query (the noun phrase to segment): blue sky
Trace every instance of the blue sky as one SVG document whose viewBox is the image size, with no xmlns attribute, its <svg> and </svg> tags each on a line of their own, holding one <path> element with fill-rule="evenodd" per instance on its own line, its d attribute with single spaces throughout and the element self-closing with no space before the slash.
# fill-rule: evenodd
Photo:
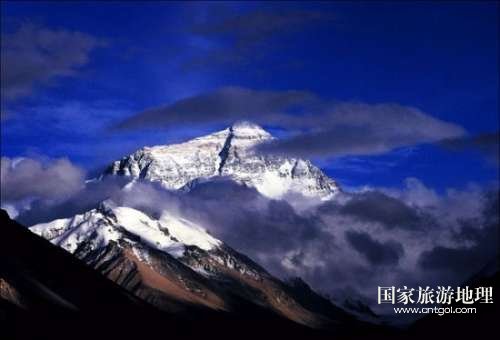
<svg viewBox="0 0 500 340">
<path fill-rule="evenodd" d="M 2 156 L 42 155 L 55 158 L 66 157 L 91 172 L 141 146 L 178 141 L 224 126 L 221 122 L 178 127 L 158 125 L 154 128 L 116 131 L 109 128 L 121 121 L 151 107 L 159 107 L 223 87 L 234 86 L 257 91 L 304 90 L 329 102 L 361 102 L 370 105 L 390 103 L 417 108 L 429 116 L 461 126 L 469 136 L 498 132 L 498 4 L 477 2 L 363 3 L 158 3 L 57 3 L 2 2 L 2 34 L 14 34 L 22 27 L 55 32 L 80 32 L 92 40 L 91 46 L 83 50 L 85 60 L 48 74 L 43 80 L 35 79 L 33 87 L 20 97 L 2 99 L 2 110 L 8 113 L 2 121 Z M 416 177 L 439 191 L 449 187 L 463 187 L 472 182 L 485 185 L 498 180 L 498 164 L 473 148 L 454 150 L 433 144 L 414 143 L 375 154 L 323 157 L 316 160 L 327 173 L 346 186 L 399 186 L 406 177 Z"/>
</svg>

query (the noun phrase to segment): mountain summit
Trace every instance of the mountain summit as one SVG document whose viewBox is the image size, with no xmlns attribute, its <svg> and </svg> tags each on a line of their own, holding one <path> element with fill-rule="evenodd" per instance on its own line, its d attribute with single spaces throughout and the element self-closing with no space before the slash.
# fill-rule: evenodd
<svg viewBox="0 0 500 340">
<path fill-rule="evenodd" d="M 280 198 L 290 193 L 297 193 L 308 197 L 326 200 L 331 198 L 340 190 L 336 182 L 328 177 L 319 169 L 306 160 L 272 155 L 257 154 L 254 147 L 259 144 L 271 141 L 274 137 L 258 125 L 247 122 L 239 122 L 223 130 L 179 144 L 145 147 L 115 162 L 106 170 L 105 174 L 129 176 L 135 179 L 139 178 L 157 182 L 167 189 L 179 189 L 188 190 L 198 182 L 208 180 L 219 176 L 228 177 L 239 183 L 255 188 L 262 194 L 271 198 Z"/>
</svg>

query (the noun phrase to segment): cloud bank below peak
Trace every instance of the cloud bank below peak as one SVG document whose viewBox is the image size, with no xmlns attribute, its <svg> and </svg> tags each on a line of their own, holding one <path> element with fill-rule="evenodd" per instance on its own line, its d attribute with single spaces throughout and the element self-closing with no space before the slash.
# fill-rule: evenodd
<svg viewBox="0 0 500 340">
<path fill-rule="evenodd" d="M 0 205 L 10 211 L 9 213 L 13 218 L 21 211 L 25 209 L 29 209 L 32 202 L 37 200 L 54 204 L 58 202 L 64 201 L 71 197 L 81 190 L 85 185 L 85 171 L 64 158 L 45 160 L 29 158 L 14 158 L 2 157 L 0 162 L 1 168 L 1 176 Z"/>
<path fill-rule="evenodd" d="M 118 205 L 138 209 L 152 216 L 159 216 L 165 212 L 182 217 L 206 228 L 212 235 L 256 261 L 272 273 L 281 277 L 300 276 L 317 289 L 340 299 L 345 296 L 361 296 L 368 301 L 373 300 L 374 287 L 382 285 L 453 285 L 464 281 L 497 256 L 498 190 L 486 191 L 480 188 L 463 190 L 450 189 L 445 194 L 439 194 L 415 178 L 408 179 L 403 189 L 373 188 L 364 191 L 342 194 L 339 198 L 299 212 L 288 201 L 268 199 L 253 189 L 226 179 L 201 183 L 188 192 L 169 191 L 154 183 L 139 180 L 125 189 L 120 178 L 107 177 L 100 181 L 92 182 L 68 199 L 58 204 L 33 204 L 32 208 L 19 216 L 18 220 L 27 225 L 43 222 L 84 212 L 95 207 L 104 199 L 110 199 Z M 396 209 L 404 209 L 401 214 L 393 216 Z M 220 209 L 222 198 L 226 209 Z"/>
<path fill-rule="evenodd" d="M 396 148 L 462 137 L 467 133 L 460 125 L 438 119 L 416 108 L 392 103 L 370 104 L 355 102 L 342 102 L 326 100 L 311 92 L 294 90 L 282 91 L 262 91 L 239 87 L 223 87 L 215 90 L 191 96 L 167 105 L 139 112 L 114 126 L 114 130 L 124 130 L 148 128 L 218 124 L 229 125 L 236 121 L 247 120 L 263 125 L 285 129 L 290 134 L 288 138 L 276 140 L 259 147 L 258 152 L 293 155 L 300 157 L 312 157 L 325 158 L 349 155 L 368 155 L 384 153 Z"/>
</svg>

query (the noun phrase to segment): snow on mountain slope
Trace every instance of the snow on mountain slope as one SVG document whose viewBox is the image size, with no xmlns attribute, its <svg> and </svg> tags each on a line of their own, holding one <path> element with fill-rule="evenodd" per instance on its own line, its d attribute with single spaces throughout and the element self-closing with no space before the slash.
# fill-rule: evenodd
<svg viewBox="0 0 500 340">
<path fill-rule="evenodd" d="M 208 251 L 222 244 L 222 242 L 212 237 L 202 228 L 184 219 L 175 217 L 166 213 L 161 216 L 159 220 L 154 220 L 145 214 L 133 208 L 115 206 L 112 201 L 104 201 L 99 208 L 70 218 L 57 220 L 47 223 L 39 224 L 31 227 L 30 230 L 72 253 L 84 242 L 91 241 L 93 249 L 106 246 L 109 242 L 124 239 L 132 244 L 136 243 L 135 239 L 139 238 L 141 242 L 161 251 L 166 252 L 175 257 L 183 256 L 185 246 L 195 246 Z"/>
<path fill-rule="evenodd" d="M 31 231 L 74 254 L 88 264 L 138 296 L 160 308 L 172 311 L 177 309 L 184 304 L 204 306 L 213 309 L 230 311 L 233 307 L 237 309 L 242 299 L 275 312 L 297 322 L 315 327 L 328 321 L 325 317 L 303 307 L 289 291 L 288 287 L 246 256 L 239 253 L 213 237 L 202 228 L 188 221 L 165 213 L 160 218 L 155 219 L 133 208 L 119 207 L 109 200 L 104 202 L 97 208 L 71 218 L 58 220 L 30 227 Z"/>
<path fill-rule="evenodd" d="M 167 189 L 183 189 L 187 190 L 198 182 L 218 176 L 227 176 L 238 182 L 255 188 L 262 194 L 271 198 L 280 198 L 289 193 L 299 193 L 307 197 L 313 197 L 325 200 L 334 196 L 340 190 L 336 182 L 328 177 L 319 169 L 306 160 L 276 156 L 254 154 L 253 149 L 256 145 L 272 140 L 274 137 L 260 127 L 254 124 L 243 122 L 234 125 L 224 130 L 179 144 L 145 147 L 128 156 L 114 163 L 106 170 L 106 174 L 129 176 L 158 182 Z"/>
<path fill-rule="evenodd" d="M 113 243 L 130 249 L 140 261 L 148 263 L 150 250 L 167 254 L 180 261 L 193 270 L 207 277 L 213 277 L 220 273 L 222 268 L 226 268 L 255 279 L 270 275 L 261 267 L 249 259 L 233 250 L 221 241 L 214 238 L 201 227 L 182 218 L 176 217 L 165 212 L 159 219 L 155 219 L 135 209 L 126 207 L 119 207 L 107 199 L 97 208 L 71 218 L 57 220 L 47 223 L 38 224 L 30 227 L 30 230 L 68 251 L 83 256 L 95 251 L 100 251 Z"/>
</svg>

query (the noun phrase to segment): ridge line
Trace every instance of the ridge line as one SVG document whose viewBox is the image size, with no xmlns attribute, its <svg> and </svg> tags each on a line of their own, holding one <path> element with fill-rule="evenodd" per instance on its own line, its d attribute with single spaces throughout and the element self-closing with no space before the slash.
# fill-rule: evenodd
<svg viewBox="0 0 500 340">
<path fill-rule="evenodd" d="M 233 126 L 229 127 L 229 134 L 225 141 L 225 142 L 222 149 L 221 150 L 218 155 L 220 159 L 220 161 L 219 166 L 217 171 L 218 175 L 221 175 L 222 171 L 223 168 L 225 164 L 229 154 L 229 148 L 230 150 L 232 140 L 234 136 L 233 127 L 231 127 Z"/>
</svg>

